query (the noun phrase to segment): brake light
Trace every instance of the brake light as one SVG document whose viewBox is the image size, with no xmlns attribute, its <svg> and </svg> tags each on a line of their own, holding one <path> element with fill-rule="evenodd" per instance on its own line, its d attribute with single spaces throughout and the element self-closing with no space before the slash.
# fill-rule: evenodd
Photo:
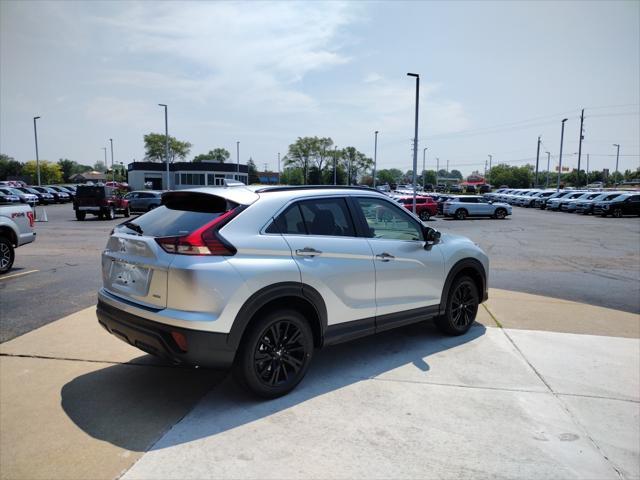
<svg viewBox="0 0 640 480">
<path fill-rule="evenodd" d="M 235 208 L 223 214 L 201 227 L 187 235 L 180 236 L 155 238 L 157 243 L 168 253 L 187 255 L 231 256 L 236 254 L 236 249 L 223 238 L 220 235 L 218 231 L 240 212 L 240 208 Z"/>
<path fill-rule="evenodd" d="M 34 226 L 35 220 L 34 213 L 31 211 L 27 212 L 27 214 L 29 221 L 30 227 L 33 228 Z"/>
</svg>

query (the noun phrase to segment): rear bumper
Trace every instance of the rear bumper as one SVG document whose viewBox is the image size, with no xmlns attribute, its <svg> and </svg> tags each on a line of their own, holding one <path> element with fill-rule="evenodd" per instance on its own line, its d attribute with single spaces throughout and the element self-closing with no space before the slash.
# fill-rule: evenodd
<svg viewBox="0 0 640 480">
<path fill-rule="evenodd" d="M 145 319 L 99 301 L 97 307 L 97 315 L 99 323 L 110 333 L 133 346 L 146 352 L 166 359 L 172 362 L 214 368 L 226 368 L 231 366 L 234 360 L 236 351 L 227 344 L 228 334 L 206 332 L 188 329 L 162 324 Z M 172 337 L 171 332 L 177 332 L 185 337 L 188 351 L 183 351 Z"/>
</svg>

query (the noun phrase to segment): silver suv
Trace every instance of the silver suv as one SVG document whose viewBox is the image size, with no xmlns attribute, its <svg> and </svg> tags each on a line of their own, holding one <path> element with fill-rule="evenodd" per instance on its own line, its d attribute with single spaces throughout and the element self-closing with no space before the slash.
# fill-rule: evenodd
<svg viewBox="0 0 640 480">
<path fill-rule="evenodd" d="M 460 196 L 446 200 L 443 206 L 443 213 L 445 217 L 453 217 L 459 220 L 463 220 L 468 217 L 477 217 L 488 216 L 494 218 L 503 219 L 508 215 L 512 215 L 512 208 L 509 204 L 490 201 L 485 201 L 483 197 L 479 196 Z"/>
<path fill-rule="evenodd" d="M 210 367 L 234 367 L 235 376 L 254 393 L 268 398 L 289 393 L 303 378 L 315 349 L 431 318 L 443 332 L 453 335 L 465 334 L 474 321 L 479 304 L 487 299 L 488 257 L 468 238 L 436 232 L 384 194 L 368 188 L 312 187 L 260 187 L 230 186 L 166 192 L 161 206 L 115 228 L 102 255 L 103 288 L 99 291 L 98 320 L 109 332 L 144 351 L 180 363 Z"/>
</svg>

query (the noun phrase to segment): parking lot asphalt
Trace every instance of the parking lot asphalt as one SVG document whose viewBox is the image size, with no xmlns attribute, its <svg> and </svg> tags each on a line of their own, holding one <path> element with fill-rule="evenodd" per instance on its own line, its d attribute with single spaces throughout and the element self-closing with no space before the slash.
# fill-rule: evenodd
<svg viewBox="0 0 640 480">
<path fill-rule="evenodd" d="M 474 240 L 488 253 L 491 262 L 490 283 L 492 287 L 571 300 L 640 314 L 640 219 L 634 216 L 617 219 L 515 208 L 513 215 L 504 220 L 474 219 L 459 221 L 441 218 L 433 219 L 427 224 L 443 231 L 464 235 Z M 112 221 L 101 221 L 90 215 L 84 223 L 76 221 L 71 204 L 45 206 L 49 222 L 36 224 L 37 238 L 35 242 L 17 249 L 14 270 L 0 278 L 0 343 L 96 303 L 96 293 L 101 284 L 100 253 L 113 226 L 123 221 L 121 215 Z"/>
</svg>

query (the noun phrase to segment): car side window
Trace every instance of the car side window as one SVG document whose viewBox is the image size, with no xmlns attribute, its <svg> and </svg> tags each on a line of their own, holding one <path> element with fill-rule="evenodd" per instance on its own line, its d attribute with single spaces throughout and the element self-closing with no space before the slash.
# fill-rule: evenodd
<svg viewBox="0 0 640 480">
<path fill-rule="evenodd" d="M 373 198 L 358 197 L 357 201 L 367 222 L 369 229 L 372 238 L 388 239 L 393 240 L 404 240 L 423 241 L 422 230 L 415 220 L 407 213 L 400 208 L 384 200 Z"/>
<path fill-rule="evenodd" d="M 300 210 L 309 235 L 346 236 L 355 236 L 355 228 L 345 201 L 342 197 L 327 199 L 307 200 L 299 202 Z"/>
<path fill-rule="evenodd" d="M 299 235 L 306 235 L 307 231 L 300 210 L 299 205 L 296 203 L 287 208 L 286 210 L 276 217 L 273 223 L 266 229 L 266 233 L 275 233 Z"/>
</svg>

